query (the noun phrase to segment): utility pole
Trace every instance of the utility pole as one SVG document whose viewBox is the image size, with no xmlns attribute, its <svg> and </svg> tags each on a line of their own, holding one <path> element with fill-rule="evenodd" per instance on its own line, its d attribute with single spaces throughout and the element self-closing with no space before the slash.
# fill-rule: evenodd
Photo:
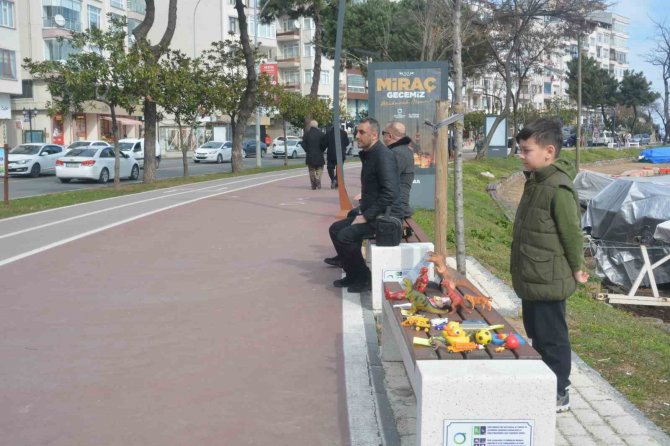
<svg viewBox="0 0 670 446">
<path fill-rule="evenodd" d="M 464 216 L 463 177 L 463 161 L 462 157 L 463 147 L 463 122 L 456 122 L 454 125 L 454 145 L 453 149 L 454 157 L 454 197 L 456 256 L 458 273 L 466 275 L 465 245 Z M 453 103 L 454 113 L 464 113 L 463 98 L 462 40 L 461 35 L 461 0 L 454 0 L 454 29 L 453 33 L 454 43 L 453 54 L 454 76 L 454 88 Z"/>
<path fill-rule="evenodd" d="M 582 105 L 582 34 L 580 30 L 577 38 L 578 58 L 578 71 L 577 78 L 578 89 L 577 94 L 578 112 L 577 129 L 575 151 L 575 168 L 578 173 L 580 170 L 580 159 L 581 137 L 581 127 Z"/>
<path fill-rule="evenodd" d="M 443 125 L 436 130 L 433 134 L 435 162 L 436 167 L 435 190 L 435 248 L 436 252 L 446 256 L 447 252 L 447 220 L 448 198 L 448 163 L 449 159 L 448 148 L 448 125 Z M 447 119 L 449 112 L 449 108 L 448 101 L 444 100 L 436 101 L 436 122 L 441 122 Z"/>
</svg>

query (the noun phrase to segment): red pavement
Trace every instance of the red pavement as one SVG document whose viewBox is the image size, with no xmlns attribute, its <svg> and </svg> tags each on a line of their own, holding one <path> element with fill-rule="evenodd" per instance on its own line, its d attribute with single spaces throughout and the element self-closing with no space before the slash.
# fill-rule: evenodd
<svg viewBox="0 0 670 446">
<path fill-rule="evenodd" d="M 329 284 L 340 275 L 338 269 L 326 267 L 321 260 L 333 251 L 326 231 L 338 209 L 336 190 L 309 191 L 306 168 L 304 177 L 277 182 L 193 203 L 125 224 L 5 266 L 0 268 L 2 295 L 0 307 L 0 445 L 347 445 L 348 436 L 342 353 L 341 293 Z M 355 173 L 349 183 L 357 184 Z"/>
</svg>

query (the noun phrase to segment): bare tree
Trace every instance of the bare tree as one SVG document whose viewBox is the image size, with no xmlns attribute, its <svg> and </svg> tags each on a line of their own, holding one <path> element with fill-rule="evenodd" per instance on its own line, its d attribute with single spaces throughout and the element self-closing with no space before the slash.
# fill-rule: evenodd
<svg viewBox="0 0 670 446">
<path fill-rule="evenodd" d="M 537 64 L 555 50 L 566 35 L 574 34 L 575 30 L 584 25 L 584 18 L 591 12 L 604 9 L 605 3 L 601 0 L 484 0 L 482 17 L 479 24 L 489 30 L 486 34 L 491 55 L 495 63 L 495 68 L 505 83 L 505 102 L 500 114 L 495 121 L 483 147 L 487 147 L 495 130 L 501 121 L 517 109 L 513 106 L 522 85 L 533 68 L 539 68 Z M 480 150 L 478 157 L 485 156 L 486 150 Z"/>
<path fill-rule="evenodd" d="M 152 183 L 155 178 L 156 141 L 157 137 L 156 133 L 158 117 L 157 109 L 157 105 L 151 93 L 157 85 L 147 86 L 147 93 L 145 97 L 143 106 L 144 110 L 145 134 L 144 132 L 145 145 L 144 178 L 144 183 Z M 168 49 L 176 28 L 177 10 L 177 0 L 169 0 L 168 11 L 168 24 L 162 37 L 158 43 L 149 47 L 148 57 L 144 62 L 146 66 L 150 66 L 157 67 L 160 58 Z M 133 35 L 137 43 L 149 45 L 147 36 L 153 25 L 155 17 L 155 0 L 146 0 L 146 11 L 144 19 L 133 31 Z"/>
<path fill-rule="evenodd" d="M 670 27 L 664 22 L 657 22 L 652 20 L 656 27 L 656 36 L 655 40 L 656 46 L 654 50 L 647 54 L 647 62 L 655 66 L 660 67 L 662 71 L 663 85 L 664 89 L 662 99 L 663 110 L 662 115 L 655 107 L 654 109 L 659 115 L 662 120 L 664 128 L 664 141 L 668 140 L 670 132 L 670 37 Z"/>
</svg>

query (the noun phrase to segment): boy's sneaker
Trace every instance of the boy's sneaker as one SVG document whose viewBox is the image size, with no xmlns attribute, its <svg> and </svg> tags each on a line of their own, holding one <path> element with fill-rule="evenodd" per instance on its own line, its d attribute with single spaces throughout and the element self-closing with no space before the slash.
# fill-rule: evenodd
<svg viewBox="0 0 670 446">
<path fill-rule="evenodd" d="M 570 409 L 569 396 L 569 391 L 566 389 L 563 393 L 559 393 L 557 394 L 556 405 L 556 412 L 559 413 L 568 411 Z"/>
</svg>

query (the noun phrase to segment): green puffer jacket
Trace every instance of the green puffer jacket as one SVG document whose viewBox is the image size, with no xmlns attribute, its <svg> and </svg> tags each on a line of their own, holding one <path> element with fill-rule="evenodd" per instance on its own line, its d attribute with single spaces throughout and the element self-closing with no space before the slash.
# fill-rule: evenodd
<svg viewBox="0 0 670 446">
<path fill-rule="evenodd" d="M 575 172 L 574 167 L 565 160 L 559 159 L 554 164 L 527 174 L 527 180 L 514 223 L 511 257 L 511 271 L 514 290 L 521 299 L 555 301 L 567 299 L 577 288 L 572 272 L 580 270 L 583 258 L 581 231 L 579 227 L 579 201 L 573 187 Z M 562 198 L 567 196 L 568 200 L 557 200 L 557 194 L 561 188 Z M 567 222 L 557 222 L 558 217 L 571 220 Z M 576 209 L 559 209 L 574 205 Z M 559 227 L 565 228 L 562 235 L 559 231 Z M 572 195 L 574 202 L 569 198 L 568 190 Z M 570 229 L 566 234 L 565 227 Z"/>
</svg>

